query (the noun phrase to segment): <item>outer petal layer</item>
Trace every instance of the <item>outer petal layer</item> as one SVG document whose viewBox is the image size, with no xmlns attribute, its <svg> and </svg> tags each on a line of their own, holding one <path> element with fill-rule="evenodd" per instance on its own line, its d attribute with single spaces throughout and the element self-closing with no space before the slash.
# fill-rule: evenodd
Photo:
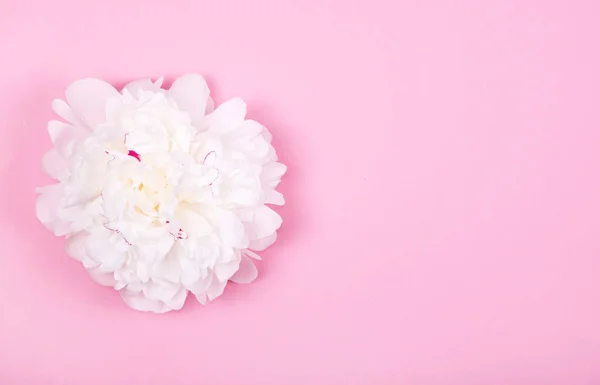
<svg viewBox="0 0 600 385">
<path fill-rule="evenodd" d="M 172 85 L 170 89 L 170 93 L 180 109 L 187 111 L 190 115 L 194 124 L 201 124 L 204 118 L 209 98 L 209 90 L 205 80 L 202 76 L 195 74 L 188 74 L 177 79 Z"/>
<path fill-rule="evenodd" d="M 120 98 L 120 93 L 111 85 L 99 79 L 91 78 L 74 81 L 66 90 L 66 99 L 75 114 L 88 128 L 93 129 L 99 124 L 104 123 L 106 119 L 106 110 L 107 100 L 111 98 Z"/>
</svg>

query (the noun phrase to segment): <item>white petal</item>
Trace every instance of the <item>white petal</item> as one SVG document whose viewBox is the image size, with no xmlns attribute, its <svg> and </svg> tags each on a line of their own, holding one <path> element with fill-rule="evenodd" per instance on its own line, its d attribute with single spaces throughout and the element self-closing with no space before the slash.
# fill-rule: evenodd
<svg viewBox="0 0 600 385">
<path fill-rule="evenodd" d="M 218 106 L 214 111 L 214 112 L 207 116 L 207 123 L 211 129 L 221 133 L 227 133 L 234 130 L 243 124 L 246 113 L 246 106 L 243 100 L 239 98 L 233 98 Z"/>
<path fill-rule="evenodd" d="M 138 279 L 140 279 L 143 283 L 148 282 L 150 278 L 148 272 L 148 267 L 146 263 L 141 261 L 138 261 L 136 267 L 136 272 Z"/>
<path fill-rule="evenodd" d="M 123 89 L 131 93 L 134 97 L 139 98 L 141 91 L 150 91 L 157 92 L 161 90 L 161 86 L 162 82 L 154 82 L 150 79 L 140 79 L 131 82 L 125 85 Z"/>
<path fill-rule="evenodd" d="M 97 283 L 103 286 L 113 287 L 116 283 L 114 276 L 114 273 L 107 272 L 103 272 L 99 267 L 95 267 L 87 270 L 91 278 Z"/>
<path fill-rule="evenodd" d="M 59 218 L 58 213 L 63 193 L 63 187 L 59 184 L 48 186 L 40 189 L 41 194 L 36 201 L 36 214 L 38 219 L 48 228 L 53 231 L 55 235 L 60 236 L 68 234 L 70 231 L 70 226 Z"/>
<path fill-rule="evenodd" d="M 259 201 L 259 191 L 255 188 L 249 187 L 251 188 L 245 188 L 240 186 L 232 189 L 226 196 L 227 202 L 231 203 L 239 207 L 240 206 L 250 207 L 256 205 Z"/>
<path fill-rule="evenodd" d="M 206 109 L 205 110 L 205 114 L 209 114 L 213 112 L 214 110 L 214 100 L 209 96 L 207 99 Z"/>
<path fill-rule="evenodd" d="M 106 122 L 106 106 L 108 98 L 119 98 L 120 94 L 113 86 L 99 79 L 91 78 L 74 81 L 66 90 L 66 99 L 76 115 L 92 130 L 99 124 Z"/>
<path fill-rule="evenodd" d="M 42 168 L 45 173 L 49 176 L 57 180 L 62 180 L 68 177 L 69 174 L 68 169 L 68 165 L 64 158 L 60 155 L 56 149 L 52 149 L 43 156 L 42 162 Z"/>
<path fill-rule="evenodd" d="M 248 257 L 257 260 L 261 260 L 263 259 L 259 255 L 248 249 L 244 250 L 243 249 L 243 254 Z"/>
<path fill-rule="evenodd" d="M 211 233 L 213 229 L 209 222 L 197 211 L 196 211 L 192 205 L 188 205 L 181 203 L 178 207 L 176 211 L 177 218 L 180 220 L 180 224 L 183 230 L 188 234 L 200 237 L 205 236 Z"/>
<path fill-rule="evenodd" d="M 209 273 L 205 278 L 201 278 L 192 285 L 188 287 L 189 291 L 193 293 L 198 301 L 199 302 L 204 305 L 207 301 L 207 293 L 213 283 L 213 280 L 217 280 L 213 273 Z"/>
<path fill-rule="evenodd" d="M 98 263 L 94 261 L 86 255 L 85 255 L 81 262 L 86 269 L 90 269 L 98 266 L 99 265 Z"/>
<path fill-rule="evenodd" d="M 240 260 L 237 259 L 232 261 L 225 263 L 218 264 L 215 268 L 214 272 L 216 276 L 219 281 L 225 281 L 231 278 L 238 270 L 240 266 Z"/>
<path fill-rule="evenodd" d="M 204 118 L 210 91 L 209 90 L 205 80 L 201 75 L 195 74 L 188 74 L 177 79 L 172 85 L 169 90 L 172 97 L 175 101 L 178 107 L 188 112 L 189 113 L 193 123 L 200 124 Z"/>
<path fill-rule="evenodd" d="M 166 302 L 166 304 L 170 309 L 174 310 L 178 310 L 182 308 L 184 304 L 188 294 L 188 290 L 184 287 L 181 287 L 177 293 L 172 297 L 170 301 Z"/>
<path fill-rule="evenodd" d="M 272 135 L 265 127 L 265 129 L 262 133 L 262 137 L 269 143 L 273 142 L 272 141 Z"/>
<path fill-rule="evenodd" d="M 267 204 L 280 205 L 280 206 L 285 204 L 285 200 L 283 194 L 275 190 L 270 190 L 266 193 L 265 200 L 265 204 Z"/>
<path fill-rule="evenodd" d="M 181 281 L 184 285 L 189 286 L 196 282 L 200 279 L 200 268 L 197 262 L 184 257 L 180 260 L 181 272 Z"/>
<path fill-rule="evenodd" d="M 168 256 L 161 262 L 154 265 L 151 273 L 153 277 L 158 277 L 167 281 L 175 283 L 180 281 L 181 275 L 181 269 L 179 259 L 176 259 L 171 251 Z"/>
<path fill-rule="evenodd" d="M 50 120 L 52 121 L 49 121 L 47 127 L 50 138 L 53 144 L 55 144 L 57 140 L 57 139 L 62 132 L 72 126 L 69 124 L 54 120 Z"/>
<path fill-rule="evenodd" d="M 176 294 L 180 292 L 182 285 L 178 283 L 163 282 L 157 281 L 151 281 L 145 286 L 144 291 L 145 295 L 149 298 L 158 300 L 166 304 L 170 302 Z"/>
<path fill-rule="evenodd" d="M 61 99 L 54 99 L 52 103 L 52 107 L 56 114 L 58 115 L 66 121 L 70 123 L 80 125 L 81 123 L 79 119 L 75 114 L 72 109 L 67 102 Z"/>
<path fill-rule="evenodd" d="M 206 305 L 207 301 L 207 297 L 205 293 L 197 293 L 199 294 L 195 294 L 195 296 L 198 302 L 203 305 Z"/>
<path fill-rule="evenodd" d="M 224 246 L 236 247 L 240 247 L 244 237 L 244 226 L 237 216 L 231 211 L 215 207 L 210 209 L 205 209 L 205 213 L 207 218 L 218 230 Z"/>
<path fill-rule="evenodd" d="M 258 275 L 257 269 L 253 262 L 247 257 L 243 256 L 240 263 L 239 269 L 230 279 L 231 281 L 236 283 L 241 284 L 249 283 L 255 280 Z"/>
<path fill-rule="evenodd" d="M 223 292 L 227 283 L 227 280 L 223 281 L 220 281 L 216 279 L 213 279 L 213 280 L 210 287 L 209 288 L 206 292 L 207 297 L 211 301 L 218 297 L 218 296 L 222 295 Z"/>
<path fill-rule="evenodd" d="M 101 230 L 93 231 L 86 239 L 86 255 L 94 261 L 100 264 L 100 268 L 105 272 L 118 270 L 126 260 L 128 246 L 122 236 L 114 232 L 104 229 Z"/>
<path fill-rule="evenodd" d="M 255 210 L 254 215 L 254 219 L 252 225 L 255 233 L 254 236 L 258 239 L 263 238 L 269 236 L 275 232 L 281 226 L 282 222 L 282 218 L 273 210 L 266 206 L 260 206 Z"/>
<path fill-rule="evenodd" d="M 56 121 L 50 121 L 48 124 L 48 131 L 53 144 L 58 152 L 65 160 L 69 159 L 74 149 L 75 142 L 79 139 L 81 139 L 89 134 L 84 129 L 71 125 Z"/>
<path fill-rule="evenodd" d="M 67 255 L 77 260 L 82 261 L 86 254 L 85 249 L 85 242 L 88 235 L 86 232 L 78 232 L 67 236 L 65 242 L 65 248 Z"/>
<path fill-rule="evenodd" d="M 269 247 L 270 246 L 276 241 L 277 237 L 277 232 L 275 231 L 270 235 L 259 239 L 251 240 L 249 244 L 248 248 L 255 251 L 262 251 Z"/>
<path fill-rule="evenodd" d="M 128 306 L 135 310 L 149 312 L 160 313 L 164 313 L 169 311 L 173 309 L 171 309 L 163 303 L 157 300 L 150 300 L 141 292 L 130 291 L 127 287 L 120 290 L 120 293 L 122 298 Z"/>
<path fill-rule="evenodd" d="M 264 132 L 267 131 L 265 127 L 257 121 L 250 119 L 244 121 L 240 126 L 238 132 L 240 136 L 255 137 Z"/>
<path fill-rule="evenodd" d="M 287 170 L 287 168 L 284 164 L 276 162 L 272 162 L 264 165 L 260 175 L 261 181 L 264 185 L 273 188 L 277 187 L 280 180 Z"/>
</svg>

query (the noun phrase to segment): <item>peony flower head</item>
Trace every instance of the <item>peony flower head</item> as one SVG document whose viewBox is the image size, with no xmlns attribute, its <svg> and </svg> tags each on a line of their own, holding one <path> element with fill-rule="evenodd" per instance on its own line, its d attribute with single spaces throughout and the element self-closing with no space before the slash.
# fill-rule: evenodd
<svg viewBox="0 0 600 385">
<path fill-rule="evenodd" d="M 120 91 L 100 79 L 85 79 L 74 82 L 66 89 L 66 101 L 54 100 L 53 109 L 65 121 L 49 121 L 48 130 L 54 147 L 43 158 L 43 170 L 58 183 L 41 188 L 36 207 L 39 220 L 58 236 L 66 236 L 65 245 L 67 254 L 81 262 L 95 281 L 119 291 L 126 304 L 137 310 L 160 313 L 182 308 L 189 291 L 203 304 L 222 294 L 227 282 L 248 283 L 256 279 L 257 271 L 252 259 L 260 259 L 255 252 L 264 250 L 274 242 L 282 220 L 267 204 L 282 205 L 285 198 L 275 190 L 287 168 L 278 161 L 268 130 L 257 122 L 245 119 L 246 107 L 242 99 L 234 98 L 215 108 L 205 81 L 201 75 L 191 74 L 178 78 L 168 90 L 162 88 L 162 81 L 141 80 L 130 83 Z"/>
</svg>

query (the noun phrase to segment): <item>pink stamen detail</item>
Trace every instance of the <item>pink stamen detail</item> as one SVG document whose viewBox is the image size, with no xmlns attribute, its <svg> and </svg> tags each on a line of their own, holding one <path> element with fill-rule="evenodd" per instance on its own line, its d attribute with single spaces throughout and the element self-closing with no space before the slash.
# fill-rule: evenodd
<svg viewBox="0 0 600 385">
<path fill-rule="evenodd" d="M 105 222 L 103 225 L 103 227 L 112 232 L 114 232 L 119 235 L 120 235 L 123 240 L 130 246 L 132 246 L 132 245 L 118 229 L 114 229 L 109 227 Z"/>
<path fill-rule="evenodd" d="M 137 159 L 140 163 L 141 162 L 141 158 L 139 154 L 136 151 L 130 150 L 128 151 L 128 155 L 133 157 Z"/>
<path fill-rule="evenodd" d="M 217 175 L 209 185 L 210 186 L 212 186 L 215 181 L 219 178 L 220 172 L 217 168 Z"/>
<path fill-rule="evenodd" d="M 209 156 L 212 154 L 216 154 L 217 153 L 213 150 L 209 152 L 205 155 L 205 156 L 202 163 L 204 164 Z"/>
<path fill-rule="evenodd" d="M 182 229 L 180 228 L 177 233 L 178 234 L 174 234 L 171 232 L 169 232 L 170 235 L 174 237 L 176 241 L 179 240 L 184 240 L 188 238 L 188 235 L 185 233 L 184 233 Z M 185 238 L 184 236 L 185 235 Z"/>
</svg>

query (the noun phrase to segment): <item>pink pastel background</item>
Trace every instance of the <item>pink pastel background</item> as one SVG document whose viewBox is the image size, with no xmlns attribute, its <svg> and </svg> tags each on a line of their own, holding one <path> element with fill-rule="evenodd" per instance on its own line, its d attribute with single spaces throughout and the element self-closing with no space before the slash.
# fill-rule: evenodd
<svg viewBox="0 0 600 385">
<path fill-rule="evenodd" d="M 1 0 L 0 5 L 0 316 L 0 384 L 5 385 L 252 385 L 408 384 L 413 385 L 600 385 L 600 33 L 598 1 L 266 0 L 158 1 Z M 188 71 L 206 74 L 217 102 L 239 95 L 249 104 L 249 116 L 268 125 L 289 172 L 281 187 L 287 198 L 279 242 L 264 255 L 259 278 L 253 285 L 231 286 L 219 300 L 203 308 L 190 298 L 183 311 L 158 316 L 134 312 L 124 305 L 116 292 L 93 284 L 82 267 L 63 253 L 62 240 L 55 238 L 34 218 L 35 187 L 49 182 L 38 167 L 42 153 L 50 147 L 44 123 L 53 117 L 50 100 L 61 95 L 69 81 L 92 75 L 119 85 L 136 78 L 165 76 L 169 80 Z"/>
</svg>

